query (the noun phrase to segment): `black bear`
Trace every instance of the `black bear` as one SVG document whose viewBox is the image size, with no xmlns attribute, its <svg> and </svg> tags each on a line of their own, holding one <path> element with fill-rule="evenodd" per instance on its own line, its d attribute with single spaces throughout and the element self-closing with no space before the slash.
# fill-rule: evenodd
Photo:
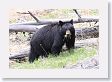
<svg viewBox="0 0 112 82">
<path fill-rule="evenodd" d="M 49 53 L 50 53 L 56 56 L 57 54 L 58 56 L 61 50 L 63 45 L 66 44 L 66 47 L 69 49 L 74 47 L 75 37 L 75 30 L 73 24 L 73 20 L 69 20 L 71 21 L 67 21 L 65 22 L 59 21 L 58 23 L 54 24 L 50 24 L 43 27 L 36 31 L 35 33 L 32 37 L 30 43 L 30 48 L 29 61 L 30 63 L 34 62 L 34 60 L 39 58 L 39 56 L 46 57 L 47 57 Z"/>
</svg>

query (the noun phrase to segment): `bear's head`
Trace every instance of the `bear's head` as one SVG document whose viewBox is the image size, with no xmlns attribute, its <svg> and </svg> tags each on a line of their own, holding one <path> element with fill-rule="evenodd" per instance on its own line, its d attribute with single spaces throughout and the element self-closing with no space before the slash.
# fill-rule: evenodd
<svg viewBox="0 0 112 82">
<path fill-rule="evenodd" d="M 73 22 L 73 18 L 72 20 L 65 22 L 59 21 L 60 28 L 61 32 L 64 36 L 66 38 L 71 38 L 72 31 L 74 31 L 73 28 L 74 30 Z"/>
</svg>

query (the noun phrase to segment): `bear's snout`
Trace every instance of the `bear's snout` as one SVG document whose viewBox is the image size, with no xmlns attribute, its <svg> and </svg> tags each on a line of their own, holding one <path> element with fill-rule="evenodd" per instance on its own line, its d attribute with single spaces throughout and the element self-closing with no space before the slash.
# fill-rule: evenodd
<svg viewBox="0 0 112 82">
<path fill-rule="evenodd" d="M 67 30 L 65 34 L 65 38 L 70 38 L 71 37 L 71 33 L 70 30 Z"/>
</svg>

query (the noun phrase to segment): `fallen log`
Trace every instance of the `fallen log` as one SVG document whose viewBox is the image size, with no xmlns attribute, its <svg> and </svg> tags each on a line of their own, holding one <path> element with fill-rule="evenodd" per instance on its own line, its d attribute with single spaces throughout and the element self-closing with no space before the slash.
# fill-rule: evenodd
<svg viewBox="0 0 112 82">
<path fill-rule="evenodd" d="M 81 39 L 94 38 L 100 37 L 99 36 L 99 26 L 94 26 L 96 27 L 86 28 L 75 28 L 75 33 L 76 39 L 79 39 L 77 40 Z M 37 30 L 39 30 L 37 29 L 43 27 L 43 25 L 39 26 L 28 25 L 28 28 L 27 25 L 16 25 L 17 28 L 16 29 L 14 25 L 14 28 L 12 25 L 9 31 L 10 32 L 27 32 L 32 33 L 36 31 Z M 19 28 L 18 29 L 18 27 L 19 27 Z"/>
<path fill-rule="evenodd" d="M 75 36 L 77 37 L 74 37 L 78 40 L 86 39 L 91 38 L 95 38 L 99 37 L 99 26 L 94 26 L 96 27 L 86 28 L 79 28 L 75 29 Z"/>
<path fill-rule="evenodd" d="M 14 31 L 19 32 L 35 32 L 36 29 L 37 31 L 37 29 L 42 27 L 46 25 L 41 25 L 39 26 L 35 25 L 36 23 L 31 22 L 33 23 L 21 23 L 13 24 L 9 25 L 9 32 L 14 32 L 12 31 L 16 32 Z M 81 20 L 82 20 L 82 19 L 81 18 Z M 98 27 L 98 26 L 97 25 L 97 27 Z"/>
<path fill-rule="evenodd" d="M 51 24 L 55 24 L 59 22 L 59 19 L 52 19 L 54 20 L 51 19 L 47 20 L 49 19 L 45 20 L 38 20 L 38 22 L 32 21 L 22 23 L 10 24 L 13 25 L 42 25 Z M 91 22 L 99 22 L 99 19 L 95 18 L 79 18 L 78 20 L 74 19 L 73 20 L 74 25 L 75 24 L 78 23 Z M 60 19 L 65 22 L 70 21 L 70 19 Z M 9 26 L 10 28 L 10 25 Z"/>
<path fill-rule="evenodd" d="M 13 59 L 20 59 L 26 57 L 28 57 L 28 53 L 26 52 L 22 52 L 24 53 L 16 53 L 10 54 L 9 60 L 10 58 L 10 60 Z"/>
<path fill-rule="evenodd" d="M 10 25 L 9 28 L 9 32 L 35 32 L 37 28 L 37 26 L 31 25 Z"/>
<path fill-rule="evenodd" d="M 11 53 L 9 57 L 10 60 L 15 60 L 13 59 L 18 60 L 20 61 L 25 59 L 26 56 L 27 58 L 30 50 L 28 49 L 30 48 L 24 50 L 17 52 L 19 53 Z"/>
</svg>

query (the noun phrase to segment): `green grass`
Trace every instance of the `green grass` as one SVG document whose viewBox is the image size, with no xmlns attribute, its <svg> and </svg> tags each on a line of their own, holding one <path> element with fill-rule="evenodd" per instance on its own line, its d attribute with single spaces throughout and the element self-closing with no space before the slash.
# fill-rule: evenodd
<svg viewBox="0 0 112 82">
<path fill-rule="evenodd" d="M 94 56 L 96 53 L 96 49 L 95 48 L 91 48 L 87 47 L 89 48 L 81 48 L 73 50 L 69 51 L 71 52 L 67 51 L 60 53 L 60 55 L 56 57 L 55 57 L 51 55 L 48 56 L 50 57 L 43 59 L 41 59 L 41 58 L 37 60 L 34 61 L 34 63 L 30 64 L 28 61 L 23 63 L 16 63 L 11 65 L 10 68 L 17 69 L 33 69 L 42 68 L 40 69 L 47 68 L 63 68 L 63 66 L 65 66 L 70 63 L 71 64 L 75 64 L 80 60 L 84 60 L 85 58 Z"/>
</svg>

